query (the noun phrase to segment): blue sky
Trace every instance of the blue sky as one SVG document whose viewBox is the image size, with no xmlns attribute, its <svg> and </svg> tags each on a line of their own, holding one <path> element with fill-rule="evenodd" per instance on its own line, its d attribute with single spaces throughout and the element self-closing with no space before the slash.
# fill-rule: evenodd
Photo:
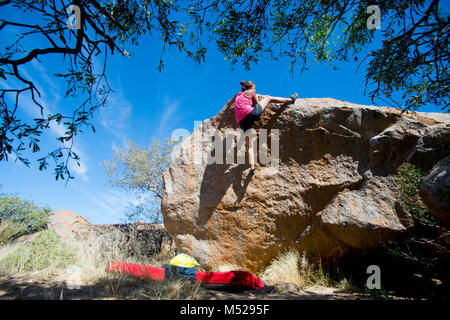
<svg viewBox="0 0 450 320">
<path fill-rule="evenodd" d="M 96 133 L 86 129 L 84 133 L 76 137 L 75 150 L 81 157 L 81 167 L 72 166 L 76 178 L 67 183 L 55 180 L 53 167 L 46 171 L 38 171 L 38 163 L 34 163 L 28 168 L 19 162 L 9 161 L 0 163 L 0 181 L 2 192 L 10 195 L 14 194 L 42 205 L 49 205 L 54 211 L 67 209 L 83 216 L 93 223 L 118 223 L 123 217 L 124 211 L 129 202 L 135 201 L 137 195 L 108 185 L 101 162 L 111 159 L 117 147 L 124 147 L 127 138 L 140 145 L 149 145 L 153 137 L 160 139 L 170 136 L 174 129 L 183 128 L 192 132 L 194 121 L 202 121 L 216 115 L 227 101 L 240 89 L 239 80 L 252 80 L 257 84 L 257 93 L 288 97 L 292 92 L 298 92 L 300 97 L 330 97 L 355 103 L 373 105 L 369 97 L 364 95 L 364 64 L 356 71 L 359 62 L 338 63 L 339 70 L 335 71 L 325 64 L 309 66 L 310 70 L 290 76 L 289 71 L 289 61 L 283 59 L 276 61 L 263 60 L 249 72 L 237 65 L 233 66 L 217 53 L 213 44 L 208 47 L 206 62 L 199 65 L 179 54 L 177 50 L 168 49 L 164 57 L 165 70 L 160 74 L 156 69 L 160 59 L 161 42 L 148 36 L 140 41 L 139 47 L 127 47 L 133 53 L 131 58 L 115 55 L 109 58 L 107 75 L 113 91 L 107 105 L 96 113 L 94 123 Z M 39 81 L 43 99 L 52 111 L 64 111 L 69 102 L 64 97 L 65 84 L 52 77 L 53 68 L 51 61 L 43 59 L 43 64 L 33 63 L 23 71 Z M 52 151 L 60 128 L 53 128 L 41 144 L 41 150 Z M 19 112 L 24 118 L 31 117 L 35 111 L 28 100 Z M 377 39 L 370 48 L 379 48 L 381 31 L 377 30 Z M 439 107 L 427 106 L 420 111 L 440 112 Z"/>
</svg>

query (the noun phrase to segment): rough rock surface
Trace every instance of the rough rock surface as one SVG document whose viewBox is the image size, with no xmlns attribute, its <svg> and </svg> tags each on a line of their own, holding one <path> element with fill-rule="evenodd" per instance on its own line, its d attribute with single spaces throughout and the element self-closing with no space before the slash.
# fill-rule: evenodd
<svg viewBox="0 0 450 320">
<path fill-rule="evenodd" d="M 423 116 L 419 113 L 403 115 L 396 109 L 360 105 L 328 98 L 298 99 L 290 106 L 270 105 L 254 127 L 259 134 L 268 128 L 268 153 L 276 160 L 275 129 L 279 129 L 279 163 L 263 161 L 260 150 L 254 176 L 250 175 L 248 161 L 241 165 L 236 161 L 226 164 L 226 157 L 237 153 L 236 147 L 222 153 L 213 147 L 212 140 L 226 147 L 231 139 L 225 139 L 227 130 L 236 128 L 233 106 L 223 108 L 218 115 L 205 121 L 181 144 L 174 162 L 164 175 L 164 194 L 162 206 L 165 227 L 173 237 L 178 249 L 195 257 L 203 266 L 215 271 L 222 265 L 232 265 L 257 273 L 280 253 L 293 247 L 323 259 L 343 256 L 350 250 L 362 250 L 374 247 L 401 234 L 412 222 L 395 203 L 391 176 L 404 161 L 431 159 L 437 161 L 449 154 L 449 149 L 441 148 L 440 141 L 448 141 L 450 134 L 449 124 L 434 119 L 433 115 Z M 426 140 L 429 135 L 435 138 Z"/>
<path fill-rule="evenodd" d="M 47 227 L 55 230 L 55 231 L 60 237 L 63 242 L 68 243 L 77 239 L 88 233 L 90 230 L 90 224 L 84 217 L 80 216 L 73 212 L 66 210 L 62 210 L 52 213 L 49 217 L 49 221 Z"/>
<path fill-rule="evenodd" d="M 93 241 L 99 240 L 103 235 L 108 237 L 109 241 L 115 241 L 115 245 L 127 250 L 129 255 L 140 254 L 144 254 L 149 257 L 160 252 L 163 246 L 172 246 L 173 243 L 171 235 L 166 231 L 163 224 L 138 223 L 124 224 L 91 224 L 83 217 L 75 213 L 68 210 L 62 210 L 52 213 L 49 217 L 49 221 L 47 224 L 47 229 L 53 229 L 60 237 L 63 242 L 70 245 L 79 240 L 85 240 L 89 239 Z M 35 233 L 23 236 L 15 240 L 16 244 L 26 245 L 32 242 L 41 232 Z M 133 248 L 137 240 L 141 248 Z"/>
<path fill-rule="evenodd" d="M 423 180 L 420 194 L 422 199 L 426 206 L 430 209 L 430 213 L 436 217 L 441 222 L 450 227 L 450 156 L 443 159 L 436 164 L 428 176 Z"/>
<path fill-rule="evenodd" d="M 168 246 L 169 250 L 172 246 L 173 242 L 171 236 L 165 229 L 163 224 L 137 223 L 131 224 L 114 224 L 92 225 L 92 229 L 96 235 L 108 234 L 111 235 L 115 234 L 117 245 L 123 249 L 126 249 L 129 256 L 139 255 L 143 255 L 150 257 L 160 252 L 164 246 Z M 139 248 L 135 248 L 136 243 L 139 243 Z M 119 241 L 121 237 L 123 241 Z"/>
</svg>

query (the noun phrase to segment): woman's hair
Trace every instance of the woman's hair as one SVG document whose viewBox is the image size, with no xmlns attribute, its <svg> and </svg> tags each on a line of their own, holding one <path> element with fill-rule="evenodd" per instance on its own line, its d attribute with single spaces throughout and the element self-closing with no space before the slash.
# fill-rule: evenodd
<svg viewBox="0 0 450 320">
<path fill-rule="evenodd" d="M 250 81 L 240 81 L 241 89 L 241 91 L 244 91 L 254 86 L 255 85 L 252 81 L 248 80 Z"/>
</svg>

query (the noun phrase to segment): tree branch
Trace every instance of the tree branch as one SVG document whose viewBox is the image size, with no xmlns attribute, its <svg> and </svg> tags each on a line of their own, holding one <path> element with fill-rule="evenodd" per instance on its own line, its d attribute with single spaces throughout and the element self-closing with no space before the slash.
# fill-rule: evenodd
<svg viewBox="0 0 450 320">
<path fill-rule="evenodd" d="M 413 25 L 411 29 L 410 29 L 404 33 L 391 39 L 386 40 L 386 43 L 390 43 L 398 41 L 398 40 L 407 36 L 410 36 L 421 23 L 428 19 L 428 18 L 432 12 L 433 8 L 436 7 L 436 10 L 439 2 L 439 0 L 433 0 L 423 16 L 422 17 L 417 23 Z"/>
</svg>

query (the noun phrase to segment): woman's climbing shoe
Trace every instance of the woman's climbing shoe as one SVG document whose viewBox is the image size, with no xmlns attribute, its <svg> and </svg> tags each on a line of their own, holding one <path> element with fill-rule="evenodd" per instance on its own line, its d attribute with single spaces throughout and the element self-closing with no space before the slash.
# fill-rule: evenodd
<svg viewBox="0 0 450 320">
<path fill-rule="evenodd" d="M 251 169 L 250 172 L 251 175 L 254 175 L 255 169 Z"/>
<path fill-rule="evenodd" d="M 297 100 L 298 94 L 297 93 L 293 93 L 290 97 L 292 101 L 292 103 L 295 103 L 296 98 Z"/>
</svg>

